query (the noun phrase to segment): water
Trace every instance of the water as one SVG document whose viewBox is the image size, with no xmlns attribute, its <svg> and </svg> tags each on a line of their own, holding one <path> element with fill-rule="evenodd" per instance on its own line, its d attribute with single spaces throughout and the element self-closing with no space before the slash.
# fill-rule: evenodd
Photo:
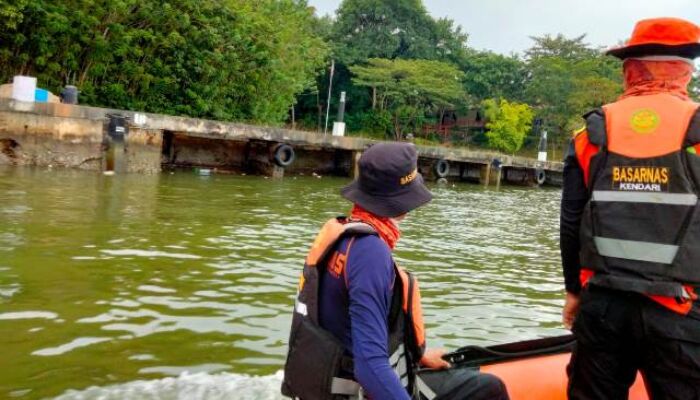
<svg viewBox="0 0 700 400">
<path fill-rule="evenodd" d="M 350 208 L 337 194 L 346 179 L 302 177 L 274 181 L 263 178 L 182 173 L 151 176 L 104 176 L 90 172 L 0 168 L 0 398 L 41 399 L 277 399 L 295 285 L 307 247 L 324 221 Z M 452 349 L 469 344 L 486 344 L 563 334 L 559 319 L 563 288 L 558 255 L 558 213 L 559 191 L 503 187 L 499 192 L 467 184 L 434 187 L 435 201 L 407 218 L 396 255 L 401 264 L 419 275 L 430 345 Z"/>
</svg>

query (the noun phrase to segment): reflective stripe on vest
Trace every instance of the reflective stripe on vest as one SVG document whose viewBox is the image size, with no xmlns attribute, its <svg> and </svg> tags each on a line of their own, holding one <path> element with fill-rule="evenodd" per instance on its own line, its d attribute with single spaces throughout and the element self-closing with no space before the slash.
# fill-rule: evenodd
<svg viewBox="0 0 700 400">
<path fill-rule="evenodd" d="M 416 384 L 418 389 L 421 394 L 429 400 L 434 400 L 437 396 L 437 394 L 419 377 L 421 376 L 417 376 L 416 380 Z"/>
<path fill-rule="evenodd" d="M 405 348 L 403 344 L 400 344 L 396 351 L 390 356 L 389 360 L 390 366 L 395 367 L 398 363 L 401 358 L 404 357 L 404 352 Z"/>
<path fill-rule="evenodd" d="M 672 264 L 679 250 L 679 246 L 648 242 L 634 241 L 616 239 L 599 237 L 595 237 L 594 240 L 599 254 L 605 257 L 621 258 L 630 260 L 650 262 L 665 264 Z"/>
<path fill-rule="evenodd" d="M 331 384 L 331 393 L 333 394 L 351 396 L 358 396 L 361 390 L 361 386 L 356 382 L 352 380 L 337 377 L 333 377 Z"/>
<path fill-rule="evenodd" d="M 400 379 L 401 383 L 404 387 L 407 387 L 409 383 L 408 370 L 408 359 L 405 353 L 405 346 L 401 344 L 388 360 L 392 368 Z"/>
<path fill-rule="evenodd" d="M 592 197 L 592 201 L 599 202 L 618 202 L 641 203 L 648 203 L 674 205 L 694 206 L 698 203 L 698 198 L 696 194 L 674 193 L 644 192 L 601 191 L 593 191 Z"/>
</svg>

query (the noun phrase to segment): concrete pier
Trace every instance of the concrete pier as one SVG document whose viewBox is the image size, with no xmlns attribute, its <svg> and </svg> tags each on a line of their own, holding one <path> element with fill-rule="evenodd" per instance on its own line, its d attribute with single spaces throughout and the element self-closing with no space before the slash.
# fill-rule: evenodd
<svg viewBox="0 0 700 400">
<path fill-rule="evenodd" d="M 26 103 L 0 98 L 0 164 L 46 166 L 104 170 L 109 157 L 122 158 L 113 162 L 123 163 L 125 172 L 158 173 L 164 168 L 195 167 L 280 177 L 285 175 L 306 174 L 357 176 L 357 161 L 362 152 L 375 141 L 352 137 L 343 137 L 284 129 L 100 108 L 51 103 Z M 490 185 L 504 183 L 523 185 L 561 184 L 562 164 L 500 154 L 495 152 L 436 146 L 418 146 L 421 173 L 429 180 L 468 181 Z M 116 116 L 126 117 L 127 131 L 124 137 L 122 150 L 114 151 L 115 146 L 108 133 L 109 117 Z M 290 156 L 288 149 L 281 155 L 276 153 L 281 145 L 292 146 L 292 162 L 287 165 L 283 158 Z M 496 171 L 491 167 L 495 159 L 502 167 Z"/>
</svg>

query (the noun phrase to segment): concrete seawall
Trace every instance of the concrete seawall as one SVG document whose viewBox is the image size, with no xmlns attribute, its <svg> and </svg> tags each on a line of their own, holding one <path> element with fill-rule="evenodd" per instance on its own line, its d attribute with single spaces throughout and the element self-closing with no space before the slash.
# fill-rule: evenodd
<svg viewBox="0 0 700 400">
<path fill-rule="evenodd" d="M 285 174 L 311 174 L 353 176 L 358 155 L 375 141 L 352 137 L 341 137 L 276 128 L 99 108 L 49 103 L 26 103 L 0 98 L 0 164 L 47 166 L 143 173 L 157 173 L 164 168 L 183 167 L 198 167 L 275 176 L 279 177 Z M 445 147 L 418 146 L 421 172 L 430 179 L 465 180 L 489 184 L 504 182 L 527 185 L 546 184 L 559 185 L 561 181 L 562 163 L 545 162 L 491 152 Z M 275 162 L 274 155 L 281 143 L 292 146 L 295 157 L 291 165 L 281 166 Z M 125 119 L 125 135 L 114 135 L 109 122 L 115 115 Z"/>
</svg>

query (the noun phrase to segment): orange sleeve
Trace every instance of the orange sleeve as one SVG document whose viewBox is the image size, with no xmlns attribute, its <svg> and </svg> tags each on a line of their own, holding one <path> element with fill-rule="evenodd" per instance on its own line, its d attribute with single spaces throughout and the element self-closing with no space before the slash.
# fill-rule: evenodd
<svg viewBox="0 0 700 400">
<path fill-rule="evenodd" d="M 591 143 L 589 139 L 588 133 L 584 128 L 576 133 L 573 140 L 577 159 L 583 171 L 586 184 L 589 185 L 590 167 L 591 158 L 599 152 L 599 147 Z"/>
</svg>

